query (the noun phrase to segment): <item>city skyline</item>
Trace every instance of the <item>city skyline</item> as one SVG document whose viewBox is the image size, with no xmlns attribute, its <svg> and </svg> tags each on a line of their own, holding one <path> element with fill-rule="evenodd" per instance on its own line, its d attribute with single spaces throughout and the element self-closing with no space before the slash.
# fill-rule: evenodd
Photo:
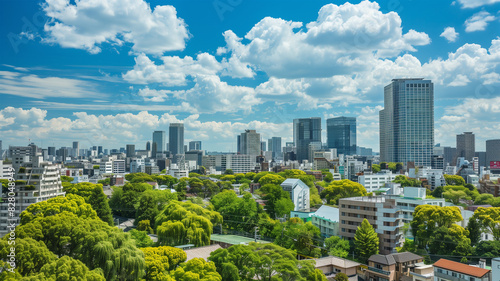
<svg viewBox="0 0 500 281">
<path fill-rule="evenodd" d="M 73 4 L 56 5 L 52 2 L 34 1 L 7 1 L 4 6 L 9 12 L 2 19 L 1 59 L 0 72 L 0 130 L 4 147 L 34 142 L 42 146 L 68 146 L 77 138 L 81 147 L 93 146 L 122 147 L 131 142 L 142 148 L 154 130 L 166 131 L 170 123 L 185 123 L 185 141 L 202 140 L 206 150 L 237 152 L 234 136 L 247 129 L 254 129 L 261 133 L 263 141 L 279 135 L 285 144 L 293 139 L 293 119 L 320 116 L 322 120 L 342 116 L 357 118 L 357 145 L 379 150 L 378 111 L 383 107 L 383 87 L 393 79 L 415 77 L 432 80 L 435 85 L 435 143 L 455 147 L 455 135 L 471 130 L 476 136 L 476 151 L 485 151 L 485 140 L 498 138 L 500 112 L 493 106 L 500 101 L 500 63 L 498 3 L 487 4 L 467 0 L 434 2 L 431 10 L 425 2 L 360 1 L 340 3 L 288 1 L 286 10 L 277 2 L 243 2 L 224 10 L 209 0 L 192 5 L 183 1 L 161 2 L 155 1 L 129 0 L 137 5 L 135 10 L 102 1 L 86 7 Z M 70 20 L 64 15 L 74 8 L 84 15 L 92 9 L 104 9 L 115 16 L 96 18 L 103 30 L 87 26 L 84 16 Z M 175 32 L 165 34 L 151 26 L 134 26 L 133 18 L 148 18 L 162 28 L 172 27 Z M 322 122 L 322 141 L 326 142 L 326 122 Z M 169 21 L 159 22 L 158 16 L 162 13 Z M 262 50 L 255 48 L 259 40 L 263 42 Z M 330 28 L 335 18 L 339 28 Z M 76 28 L 62 31 L 56 26 Z M 127 11 L 131 17 L 119 20 Z M 162 40 L 152 40 L 154 33 Z M 422 21 L 423 14 L 432 20 Z"/>
</svg>

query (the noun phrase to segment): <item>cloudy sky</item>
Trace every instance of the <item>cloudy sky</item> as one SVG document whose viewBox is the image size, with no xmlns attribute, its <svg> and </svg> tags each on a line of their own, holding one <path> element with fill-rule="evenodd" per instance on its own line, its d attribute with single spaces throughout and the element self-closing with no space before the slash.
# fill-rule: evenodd
<svg viewBox="0 0 500 281">
<path fill-rule="evenodd" d="M 170 122 L 185 122 L 185 140 L 202 140 L 204 149 L 215 151 L 236 151 L 236 135 L 247 129 L 256 129 L 264 139 L 275 136 L 292 141 L 292 119 L 302 117 L 323 117 L 323 143 L 326 139 L 325 119 L 337 116 L 356 116 L 358 121 L 358 144 L 379 151 L 378 111 L 383 108 L 383 89 L 393 78 L 420 77 L 433 80 L 435 87 L 435 141 L 444 145 L 455 146 L 455 135 L 464 131 L 476 132 L 476 150 L 485 150 L 485 140 L 500 137 L 500 0 L 422 0 L 354 1 L 350 2 L 310 0 L 267 1 L 255 0 L 146 1 L 142 0 L 57 0 L 35 1 L 2 0 L 0 13 L 0 138 L 4 145 L 26 145 L 30 140 L 42 146 L 70 146 L 72 141 L 80 140 L 80 148 L 98 144 L 110 149 L 130 143 L 143 150 L 154 130 L 167 130 Z"/>
</svg>

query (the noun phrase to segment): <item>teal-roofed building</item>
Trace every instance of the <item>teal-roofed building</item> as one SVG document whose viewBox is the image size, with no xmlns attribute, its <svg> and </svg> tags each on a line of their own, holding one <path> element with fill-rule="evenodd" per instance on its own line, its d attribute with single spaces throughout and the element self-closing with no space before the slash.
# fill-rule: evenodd
<svg viewBox="0 0 500 281">
<path fill-rule="evenodd" d="M 331 206 L 323 205 L 318 209 L 315 213 L 311 214 L 311 220 L 312 224 L 319 228 L 321 233 L 322 237 L 327 238 L 331 236 L 339 236 L 339 209 Z"/>
</svg>

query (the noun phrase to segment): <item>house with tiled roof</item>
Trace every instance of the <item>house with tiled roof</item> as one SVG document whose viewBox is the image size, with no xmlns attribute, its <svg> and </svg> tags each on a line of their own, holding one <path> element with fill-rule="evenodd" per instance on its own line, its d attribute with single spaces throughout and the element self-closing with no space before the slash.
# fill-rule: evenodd
<svg viewBox="0 0 500 281">
<path fill-rule="evenodd" d="M 316 263 L 314 268 L 321 270 L 328 280 L 334 280 L 335 276 L 339 273 L 343 273 L 347 275 L 349 281 L 357 281 L 358 277 L 357 272 L 361 264 L 350 260 L 338 257 L 333 256 L 321 257 L 323 258 L 314 259 Z"/>
<path fill-rule="evenodd" d="M 435 263 L 433 264 L 434 268 L 434 273 L 435 281 L 492 281 L 491 270 L 475 266 L 472 266 L 458 262 L 453 261 L 444 259 L 440 259 Z"/>
<path fill-rule="evenodd" d="M 423 261 L 423 257 L 409 252 L 403 252 L 401 253 L 396 253 L 385 255 L 372 255 L 368 260 L 368 267 L 365 273 L 366 280 L 371 281 L 398 281 L 403 279 L 403 277 L 410 277 L 410 272 L 414 271 L 415 266 Z"/>
</svg>

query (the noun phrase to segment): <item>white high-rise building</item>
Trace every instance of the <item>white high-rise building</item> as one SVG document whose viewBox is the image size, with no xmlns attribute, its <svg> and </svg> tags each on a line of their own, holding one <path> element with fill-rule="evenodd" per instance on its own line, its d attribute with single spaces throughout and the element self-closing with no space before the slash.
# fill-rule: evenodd
<svg viewBox="0 0 500 281">
<path fill-rule="evenodd" d="M 401 162 L 405 164 L 408 162 L 413 162 L 418 166 L 431 166 L 431 158 L 433 154 L 434 138 L 434 98 L 433 83 L 429 80 L 424 80 L 421 78 L 415 78 L 411 79 L 393 79 L 391 84 L 387 85 L 384 89 L 384 109 L 379 112 L 380 122 L 380 161 L 385 162 Z"/>
</svg>

